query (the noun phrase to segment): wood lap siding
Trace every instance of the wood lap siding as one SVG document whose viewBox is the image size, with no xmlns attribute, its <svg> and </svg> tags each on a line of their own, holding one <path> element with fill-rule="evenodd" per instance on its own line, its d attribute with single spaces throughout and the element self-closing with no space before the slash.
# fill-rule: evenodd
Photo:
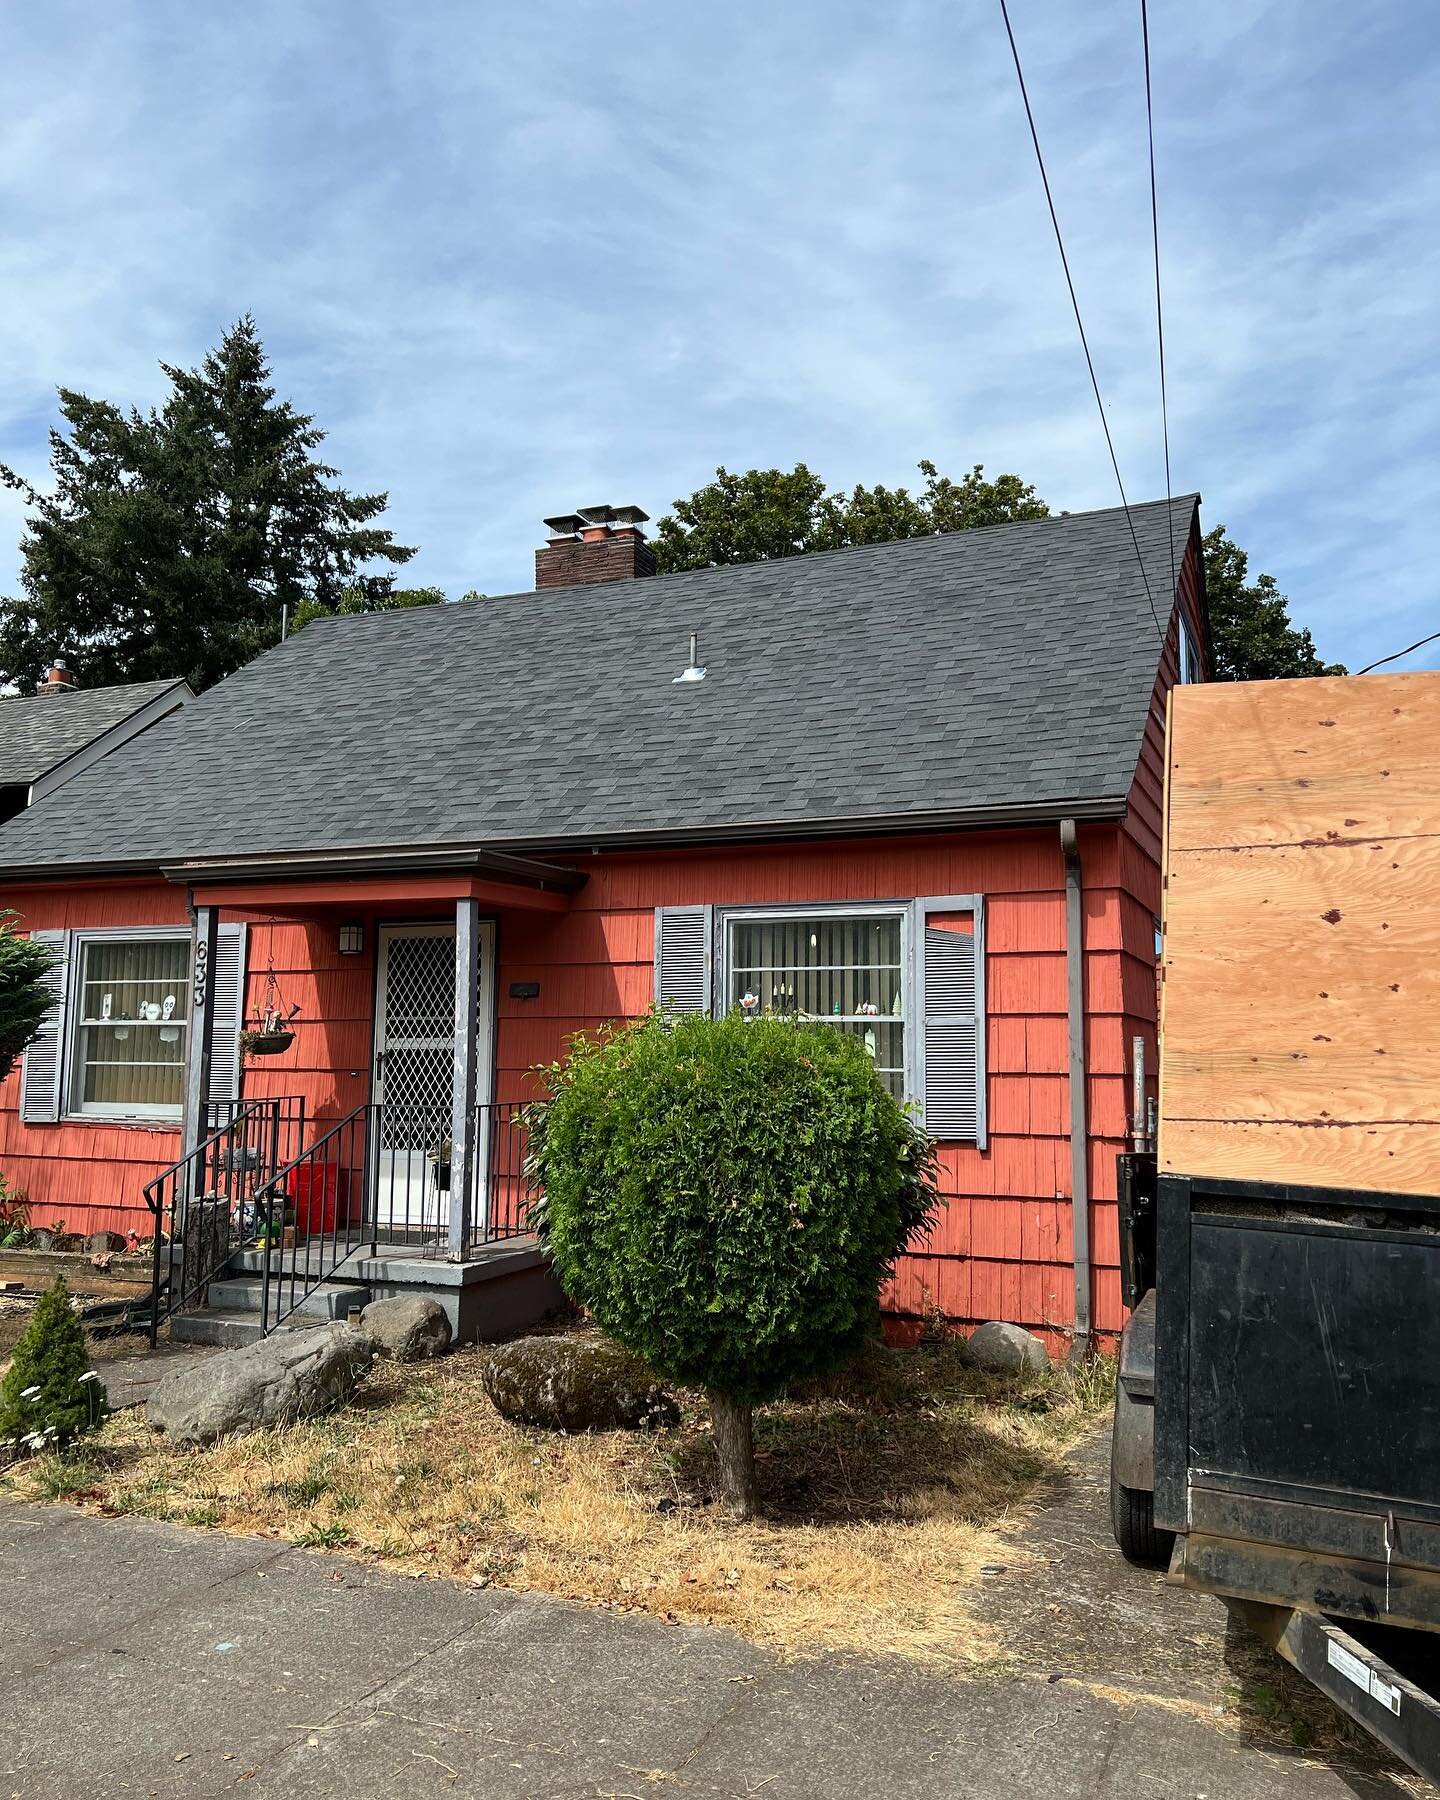
<svg viewBox="0 0 1440 1800">
<path fill-rule="evenodd" d="M 13 1188 L 25 1189 L 32 1199 L 32 1222 L 41 1226 L 63 1219 L 71 1229 L 129 1231 L 150 1235 L 150 1216 L 143 1199 L 143 1186 L 178 1155 L 179 1127 L 116 1126 L 87 1121 L 27 1126 L 19 1119 L 20 1072 L 18 1066 L 0 1087 L 0 1170 Z M 165 925 L 189 929 L 185 892 L 163 883 L 116 883 L 92 889 L 16 889 L 5 898 L 21 916 L 17 929 L 102 929 L 107 927 Z"/>
</svg>

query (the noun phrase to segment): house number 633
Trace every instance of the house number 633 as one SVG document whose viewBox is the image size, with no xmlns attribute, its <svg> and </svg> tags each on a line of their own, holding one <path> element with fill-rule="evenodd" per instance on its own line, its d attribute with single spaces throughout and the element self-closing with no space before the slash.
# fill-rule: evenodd
<svg viewBox="0 0 1440 1800">
<path fill-rule="evenodd" d="M 194 964 L 192 998 L 192 1010 L 198 1012 L 205 1006 L 208 986 L 208 945 L 202 941 L 196 945 Z"/>
</svg>

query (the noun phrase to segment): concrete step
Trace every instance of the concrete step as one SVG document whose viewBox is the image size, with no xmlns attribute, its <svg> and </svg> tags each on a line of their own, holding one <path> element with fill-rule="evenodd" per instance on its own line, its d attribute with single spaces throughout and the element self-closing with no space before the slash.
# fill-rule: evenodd
<svg viewBox="0 0 1440 1800">
<path fill-rule="evenodd" d="M 321 1320 L 346 1318 L 350 1310 L 364 1307 L 371 1299 L 371 1291 L 367 1286 L 342 1281 L 326 1282 L 300 1302 L 299 1311 Z M 247 1276 L 232 1276 L 209 1283 L 209 1308 L 224 1311 L 259 1312 L 262 1306 L 263 1286 L 259 1278 Z M 288 1307 L 293 1299 L 290 1281 L 272 1276 L 270 1301 L 272 1313 L 279 1307 Z"/>
<path fill-rule="evenodd" d="M 169 1321 L 171 1343 L 202 1344 L 236 1348 L 258 1341 L 262 1335 L 258 1314 L 252 1311 L 211 1309 L 175 1315 Z M 313 1330 L 319 1328 L 325 1320 L 298 1314 L 277 1329 L 281 1331 Z"/>
</svg>

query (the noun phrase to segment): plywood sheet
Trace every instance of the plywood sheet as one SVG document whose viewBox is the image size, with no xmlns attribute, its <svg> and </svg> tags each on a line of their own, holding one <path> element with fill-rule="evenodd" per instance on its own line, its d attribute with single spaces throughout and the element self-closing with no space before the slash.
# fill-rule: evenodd
<svg viewBox="0 0 1440 1800">
<path fill-rule="evenodd" d="M 1159 1150 L 1162 1169 L 1172 1172 L 1400 1192 L 1440 1193 L 1440 672 L 1409 675 L 1181 688 L 1172 694 L 1169 734 Z"/>
</svg>

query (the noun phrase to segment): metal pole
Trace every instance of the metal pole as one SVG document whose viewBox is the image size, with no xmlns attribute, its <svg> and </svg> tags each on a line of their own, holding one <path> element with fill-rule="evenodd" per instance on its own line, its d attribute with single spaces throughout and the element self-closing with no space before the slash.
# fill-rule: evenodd
<svg viewBox="0 0 1440 1800">
<path fill-rule="evenodd" d="M 1132 1040 L 1132 1151 L 1138 1154 L 1146 1151 L 1146 1093 L 1145 1038 L 1137 1033 Z"/>
<path fill-rule="evenodd" d="M 448 1259 L 458 1263 L 468 1259 L 476 1163 L 476 1113 L 480 940 L 479 905 L 475 900 L 464 899 L 456 901 L 455 1020 L 454 1076 L 452 1084 L 451 1139 L 451 1180 L 448 1237 Z"/>
<path fill-rule="evenodd" d="M 1078 1359 L 1089 1353 L 1092 1331 L 1091 1280 L 1084 992 L 1083 903 L 1080 859 L 1074 819 L 1060 821 L 1060 837 L 1065 869 L 1067 915 L 1066 942 L 1068 1032 L 1068 1072 L 1072 1195 L 1072 1225 L 1074 1280 L 1074 1323 L 1070 1356 Z"/>
</svg>

